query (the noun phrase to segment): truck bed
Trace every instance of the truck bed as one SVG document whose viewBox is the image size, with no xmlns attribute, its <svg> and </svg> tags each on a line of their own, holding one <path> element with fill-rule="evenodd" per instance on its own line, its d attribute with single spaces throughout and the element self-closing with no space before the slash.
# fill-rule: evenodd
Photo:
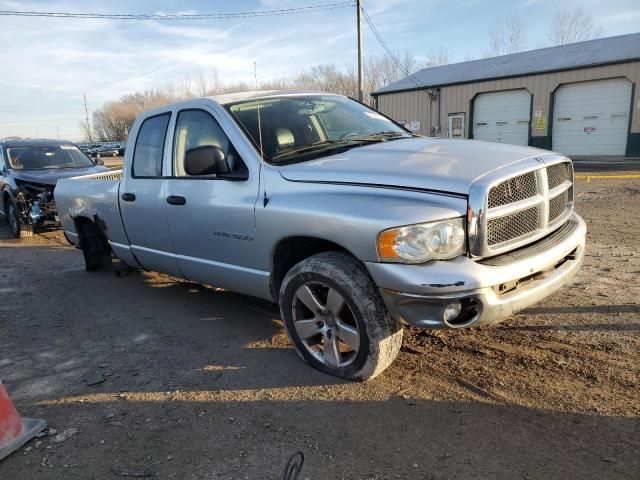
<svg viewBox="0 0 640 480">
<path fill-rule="evenodd" d="M 119 199 L 120 180 L 122 176 L 122 170 L 115 171 L 60 180 L 54 191 L 54 195 L 60 220 L 65 234 L 69 241 L 79 247 L 79 237 L 76 228 L 76 220 L 83 217 L 89 219 L 101 228 L 118 256 L 122 253 L 130 255 L 128 242 L 120 214 Z"/>
</svg>

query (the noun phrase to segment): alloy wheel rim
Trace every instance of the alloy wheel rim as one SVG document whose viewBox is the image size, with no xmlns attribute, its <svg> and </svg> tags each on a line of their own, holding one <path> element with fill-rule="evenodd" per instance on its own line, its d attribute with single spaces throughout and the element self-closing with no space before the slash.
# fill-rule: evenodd
<svg viewBox="0 0 640 480">
<path fill-rule="evenodd" d="M 343 295 L 334 288 L 321 282 L 306 282 L 296 290 L 292 304 L 292 317 L 295 330 L 307 351 L 316 359 L 328 367 L 337 368 L 343 368 L 348 366 L 356 359 L 360 346 L 360 334 L 354 314 Z"/>
</svg>

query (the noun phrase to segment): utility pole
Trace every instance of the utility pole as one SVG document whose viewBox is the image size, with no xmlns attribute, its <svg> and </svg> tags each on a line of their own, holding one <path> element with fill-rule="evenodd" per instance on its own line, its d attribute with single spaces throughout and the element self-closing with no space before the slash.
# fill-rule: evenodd
<svg viewBox="0 0 640 480">
<path fill-rule="evenodd" d="M 363 60 L 362 43 L 362 30 L 361 11 L 362 7 L 361 4 L 361 0 L 356 0 L 357 14 L 357 27 L 358 49 L 358 100 L 363 103 L 364 101 L 363 74 L 364 74 Z"/>
<path fill-rule="evenodd" d="M 60 137 L 59 128 L 60 127 L 56 126 L 57 135 L 57 139 L 60 140 Z"/>
<path fill-rule="evenodd" d="M 85 117 L 87 128 L 87 133 L 89 138 L 89 142 L 92 143 L 91 128 L 89 121 L 88 111 L 87 106 L 86 93 L 84 93 L 84 99 Z"/>
</svg>

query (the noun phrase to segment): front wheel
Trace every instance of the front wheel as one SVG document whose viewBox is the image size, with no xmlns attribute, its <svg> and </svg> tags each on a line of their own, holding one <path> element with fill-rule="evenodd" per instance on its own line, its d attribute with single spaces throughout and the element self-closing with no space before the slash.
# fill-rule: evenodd
<svg viewBox="0 0 640 480">
<path fill-rule="evenodd" d="M 28 238 L 33 236 L 33 226 L 28 224 L 23 223 L 19 215 L 18 210 L 16 206 L 13 201 L 10 201 L 7 207 L 6 215 L 12 235 L 16 238 L 20 239 L 23 238 Z"/>
<path fill-rule="evenodd" d="M 362 265 L 350 255 L 340 252 L 325 252 L 308 258 L 298 263 L 287 273 L 280 289 L 280 307 L 286 330 L 293 345 L 299 355 L 314 368 L 338 377 L 354 380 L 368 380 L 378 375 L 390 365 L 399 353 L 402 341 L 402 329 L 398 322 L 391 318 L 375 285 Z"/>
</svg>

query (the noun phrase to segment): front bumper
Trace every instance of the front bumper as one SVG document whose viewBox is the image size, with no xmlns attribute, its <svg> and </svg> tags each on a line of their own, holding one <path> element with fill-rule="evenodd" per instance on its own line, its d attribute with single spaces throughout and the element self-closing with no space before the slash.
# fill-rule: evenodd
<svg viewBox="0 0 640 480">
<path fill-rule="evenodd" d="M 545 298 L 569 282 L 575 275 L 582 264 L 585 250 L 586 224 L 575 212 L 562 227 L 548 237 L 524 248 L 489 259 L 476 261 L 464 256 L 448 261 L 436 261 L 418 265 L 367 263 L 367 268 L 378 286 L 391 315 L 404 323 L 423 328 L 462 328 L 496 323 Z M 447 304 L 462 302 L 462 310 L 459 317 L 445 320 L 444 311 Z"/>
</svg>

